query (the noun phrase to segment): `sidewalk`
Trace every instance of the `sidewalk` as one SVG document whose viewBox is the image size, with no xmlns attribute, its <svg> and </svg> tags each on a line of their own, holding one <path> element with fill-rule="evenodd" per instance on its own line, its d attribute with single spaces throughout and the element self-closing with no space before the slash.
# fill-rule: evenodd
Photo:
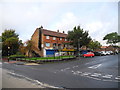
<svg viewBox="0 0 120 90">
<path fill-rule="evenodd" d="M 40 85 L 38 85 L 29 81 L 28 81 L 25 79 L 21 78 L 17 78 L 8 74 L 9 72 L 6 70 L 2 70 L 2 88 L 45 88 Z"/>
<path fill-rule="evenodd" d="M 26 62 L 20 61 L 12 61 L 10 60 L 9 62 L 7 61 L 4 62 L 11 64 L 24 65 L 39 65 L 41 64 L 33 63 Z"/>
</svg>

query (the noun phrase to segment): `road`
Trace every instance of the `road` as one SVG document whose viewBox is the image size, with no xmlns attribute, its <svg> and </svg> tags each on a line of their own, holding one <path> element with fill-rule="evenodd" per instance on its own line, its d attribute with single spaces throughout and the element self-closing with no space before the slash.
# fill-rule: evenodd
<svg viewBox="0 0 120 90">
<path fill-rule="evenodd" d="M 120 77 L 118 74 L 118 68 L 119 70 L 118 63 L 119 63 L 118 59 L 118 55 L 109 55 L 107 56 L 98 56 L 91 58 L 84 58 L 80 57 L 80 59 L 69 61 L 65 61 L 61 62 L 44 64 L 36 65 L 19 65 L 15 64 L 3 63 L 3 69 L 5 69 L 9 71 L 10 72 L 9 74 L 13 75 L 15 77 L 29 78 L 30 79 L 33 81 L 36 81 L 36 83 L 45 84 L 43 85 L 53 86 L 61 88 L 63 87 L 64 88 L 118 88 L 118 84 L 120 81 Z"/>
</svg>

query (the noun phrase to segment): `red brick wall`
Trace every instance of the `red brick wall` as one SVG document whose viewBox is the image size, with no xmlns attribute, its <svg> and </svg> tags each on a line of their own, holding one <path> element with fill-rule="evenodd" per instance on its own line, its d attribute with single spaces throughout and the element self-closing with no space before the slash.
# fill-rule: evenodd
<svg viewBox="0 0 120 90">
<path fill-rule="evenodd" d="M 51 45 L 50 47 L 52 47 L 52 45 L 51 44 L 52 44 L 54 43 L 61 44 L 69 42 L 64 40 L 66 39 L 64 38 L 63 37 L 61 41 L 60 38 L 56 37 L 56 40 L 53 40 L 53 37 L 51 35 L 49 39 L 46 39 L 46 36 L 44 34 L 43 39 L 44 44 L 46 42 L 47 43 L 52 43 L 50 44 Z"/>
<path fill-rule="evenodd" d="M 43 56 L 43 50 L 39 50 L 38 45 L 39 33 L 39 29 L 37 28 L 31 38 L 33 45 L 33 50 L 38 54 L 41 56 Z"/>
</svg>

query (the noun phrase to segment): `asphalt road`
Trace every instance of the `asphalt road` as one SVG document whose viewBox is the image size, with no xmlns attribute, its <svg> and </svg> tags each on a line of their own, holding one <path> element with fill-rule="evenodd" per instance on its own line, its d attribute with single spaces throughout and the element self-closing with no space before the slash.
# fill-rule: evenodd
<svg viewBox="0 0 120 90">
<path fill-rule="evenodd" d="M 120 81 L 120 77 L 118 74 L 118 68 L 119 70 L 118 63 L 119 63 L 118 59 L 118 55 L 110 55 L 108 56 L 98 56 L 91 58 L 84 58 L 80 57 L 80 59 L 69 61 L 65 61 L 56 63 L 52 63 L 36 65 L 19 65 L 15 64 L 3 63 L 3 69 L 5 69 L 9 70 L 11 75 L 14 74 L 15 78 L 16 77 L 30 78 L 32 80 L 37 82 L 38 83 L 46 84 L 57 87 L 72 88 L 118 88 L 118 84 Z"/>
</svg>

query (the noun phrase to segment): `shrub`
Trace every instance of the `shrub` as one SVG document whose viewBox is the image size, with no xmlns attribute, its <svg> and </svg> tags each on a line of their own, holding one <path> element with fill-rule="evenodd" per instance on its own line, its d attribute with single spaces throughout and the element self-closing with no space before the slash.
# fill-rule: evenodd
<svg viewBox="0 0 120 90">
<path fill-rule="evenodd" d="M 27 56 L 23 55 L 11 55 L 9 58 L 13 60 L 16 60 L 16 58 L 25 58 Z"/>
</svg>

